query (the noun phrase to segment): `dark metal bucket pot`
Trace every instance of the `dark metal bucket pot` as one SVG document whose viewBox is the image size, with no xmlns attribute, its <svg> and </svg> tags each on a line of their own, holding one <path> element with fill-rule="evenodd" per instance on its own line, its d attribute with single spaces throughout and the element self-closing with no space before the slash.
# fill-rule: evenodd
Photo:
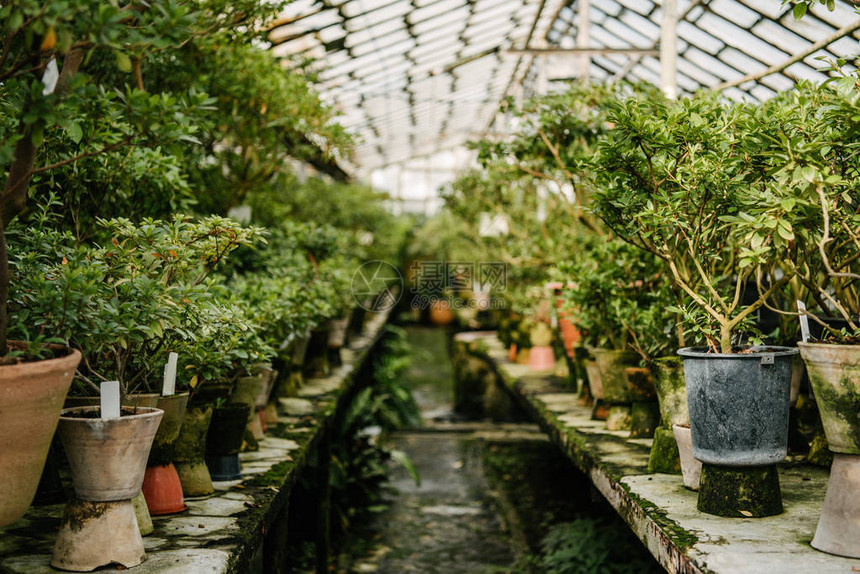
<svg viewBox="0 0 860 574">
<path fill-rule="evenodd" d="M 783 460 L 787 453 L 792 357 L 799 351 L 788 347 L 751 347 L 750 352 L 728 354 L 708 353 L 706 348 L 687 348 L 677 351 L 683 358 L 692 436 L 694 457 L 702 462 L 724 466 L 757 466 L 774 464 Z"/>
</svg>

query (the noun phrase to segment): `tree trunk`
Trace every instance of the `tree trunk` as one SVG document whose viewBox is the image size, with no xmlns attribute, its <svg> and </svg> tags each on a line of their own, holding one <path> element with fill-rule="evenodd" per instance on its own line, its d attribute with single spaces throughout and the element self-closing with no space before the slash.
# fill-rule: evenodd
<svg viewBox="0 0 860 574">
<path fill-rule="evenodd" d="M 6 226 L 26 207 L 27 193 L 34 171 L 37 149 L 32 140 L 33 126 L 27 126 L 21 121 L 19 128 L 20 139 L 16 145 L 13 159 L 0 201 L 0 264 L 0 356 L 5 356 L 7 352 L 8 312 L 8 298 L 10 274 L 5 232 Z M 83 60 L 84 52 L 77 48 L 69 51 L 65 58 L 54 92 L 58 94 L 63 93 L 72 77 L 76 74 Z M 27 110 L 23 109 L 22 117 Z"/>
<path fill-rule="evenodd" d="M 730 354 L 732 353 L 732 345 L 731 338 L 732 332 L 731 327 L 727 324 L 720 324 L 720 337 L 721 353 Z"/>
</svg>

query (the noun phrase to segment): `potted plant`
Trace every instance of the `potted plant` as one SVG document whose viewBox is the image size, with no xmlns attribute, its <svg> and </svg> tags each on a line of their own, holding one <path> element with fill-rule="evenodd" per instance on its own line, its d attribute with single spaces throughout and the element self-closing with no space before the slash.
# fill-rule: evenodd
<svg viewBox="0 0 860 574">
<path fill-rule="evenodd" d="M 760 119 L 752 108 L 725 104 L 713 96 L 701 95 L 678 102 L 655 98 L 620 102 L 610 116 L 615 124 L 595 160 L 603 169 L 597 177 L 602 186 L 594 198 L 595 211 L 620 238 L 664 260 L 675 284 L 691 301 L 682 309 L 685 324 L 706 346 L 682 349 L 695 457 L 705 463 L 699 497 L 700 511 L 729 516 L 765 516 L 783 511 L 775 465 L 785 457 L 787 446 L 791 360 L 797 349 L 757 347 L 753 314 L 805 264 L 807 252 L 788 252 L 794 235 L 789 224 L 779 218 L 781 209 L 764 200 L 775 183 L 772 175 L 761 167 L 766 163 Z M 760 271 L 780 265 L 789 266 L 781 278 L 760 289 L 745 289 Z M 736 225 L 751 219 L 754 225 Z"/>
<path fill-rule="evenodd" d="M 787 143 L 780 141 L 773 144 L 781 187 L 779 200 L 792 206 L 785 217 L 793 224 L 797 244 L 810 246 L 814 254 L 806 267 L 799 269 L 797 275 L 815 303 L 807 316 L 818 335 L 816 339 L 798 343 L 833 458 L 828 489 L 812 546 L 825 552 L 856 558 L 860 557 L 860 504 L 856 501 L 860 485 L 860 329 L 857 281 L 860 277 L 860 267 L 857 262 L 857 248 L 860 232 L 855 185 L 858 162 L 853 144 L 858 132 L 855 110 L 860 97 L 855 78 L 845 77 L 827 86 L 804 85 L 767 106 L 785 124 L 802 126 L 802 144 L 797 153 L 786 154 Z"/>
<path fill-rule="evenodd" d="M 609 430 L 632 430 L 632 406 L 636 397 L 644 395 L 635 392 L 626 373 L 626 369 L 639 367 L 640 357 L 632 348 L 635 338 L 627 323 L 633 310 L 647 308 L 653 280 L 659 269 L 655 258 L 619 240 L 602 241 L 595 241 L 588 250 L 571 262 L 564 262 L 559 266 L 568 276 L 577 278 L 575 287 L 565 291 L 568 306 L 566 310 L 582 333 L 583 339 L 595 361 L 602 389 L 602 396 L 609 408 L 607 423 Z M 647 417 L 638 417 L 646 426 L 656 426 L 646 421 Z"/>
<path fill-rule="evenodd" d="M 14 369 L 17 377 L 45 377 L 27 393 L 16 390 L 1 393 L 4 398 L 25 403 L 0 405 L 3 413 L 31 412 L 25 425 L 26 437 L 14 438 L 22 422 L 14 416 L 0 421 L 10 442 L 1 449 L 13 457 L 8 467 L 22 471 L 7 473 L 0 483 L 0 496 L 13 498 L 0 502 L 2 525 L 13 521 L 27 505 L 32 483 L 37 480 L 68 384 L 68 374 L 73 373 L 79 354 L 70 350 L 43 348 L 49 339 L 68 340 L 62 333 L 50 333 L 50 325 L 33 324 L 28 345 L 9 344 L 17 311 L 9 306 L 12 292 L 22 293 L 10 261 L 22 256 L 11 242 L 7 246 L 7 230 L 16 225 L 39 227 L 39 221 L 28 214 L 32 195 L 43 194 L 48 185 L 40 185 L 67 166 L 76 165 L 75 181 L 92 181 L 77 172 L 81 159 L 103 157 L 122 149 L 164 149 L 193 135 L 193 108 L 207 98 L 195 94 L 187 98 L 149 97 L 141 91 L 105 79 L 117 77 L 116 66 L 132 68 L 128 52 L 132 48 L 139 57 L 155 44 L 167 51 L 186 41 L 192 26 L 176 26 L 177 11 L 141 11 L 124 15 L 121 6 L 87 2 L 72 6 L 54 2 L 37 6 L 24 4 L 6 5 L 2 40 L 5 55 L 0 65 L 5 110 L 2 143 L 3 186 L 0 219 L 0 357 L 8 357 L 0 369 Z M 93 65 L 86 53 L 109 54 L 110 65 Z M 200 13 L 184 11 L 182 17 L 189 25 Z M 159 120 L 170 115 L 175 119 L 168 125 Z M 97 9 L 105 19 L 90 17 Z M 27 221 L 14 221 L 22 215 Z"/>
<path fill-rule="evenodd" d="M 103 418 L 99 407 L 78 407 L 64 410 L 60 420 L 58 431 L 68 457 L 77 498 L 67 503 L 50 564 L 63 570 L 88 571 L 114 562 L 129 568 L 142 562 L 145 556 L 143 544 L 132 502 L 139 493 L 143 482 L 148 454 L 163 414 L 159 409 L 144 407 L 124 407 L 119 418 Z"/>
</svg>

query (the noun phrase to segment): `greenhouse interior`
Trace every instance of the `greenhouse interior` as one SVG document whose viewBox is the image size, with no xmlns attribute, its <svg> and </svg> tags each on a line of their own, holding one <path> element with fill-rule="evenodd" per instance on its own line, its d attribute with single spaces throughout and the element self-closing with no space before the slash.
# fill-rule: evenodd
<svg viewBox="0 0 860 574">
<path fill-rule="evenodd" d="M 813 574 L 860 572 L 860 3 L 840 0 L 8 0 L 0 4 L 0 438 L 0 574 L 112 571 L 175 574 L 352 573 Z"/>
</svg>

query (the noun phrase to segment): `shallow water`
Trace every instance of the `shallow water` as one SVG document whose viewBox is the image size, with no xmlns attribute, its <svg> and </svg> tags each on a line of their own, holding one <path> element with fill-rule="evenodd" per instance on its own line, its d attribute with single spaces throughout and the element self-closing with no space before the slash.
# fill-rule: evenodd
<svg viewBox="0 0 860 574">
<path fill-rule="evenodd" d="M 414 352 L 412 366 L 405 375 L 422 412 L 423 428 L 397 433 L 389 438 L 394 447 L 407 453 L 420 473 L 420 486 L 401 467 L 393 467 L 390 480 L 391 492 L 386 496 L 387 509 L 356 529 L 339 561 L 339 572 L 377 572 L 389 574 L 408 572 L 437 573 L 548 572 L 541 556 L 541 543 L 554 525 L 586 520 L 587 534 L 611 539 L 609 546 L 618 548 L 618 553 L 605 559 L 612 562 L 611 572 L 658 572 L 662 571 L 593 489 L 588 479 L 574 468 L 546 438 L 536 425 L 525 422 L 521 413 L 512 413 L 509 420 L 467 421 L 453 414 L 453 374 L 448 355 L 448 339 L 444 330 L 413 326 L 406 329 Z M 610 572 L 599 565 L 600 555 L 588 566 L 586 561 L 568 572 Z M 584 546 L 600 546 L 578 539 Z"/>
</svg>

